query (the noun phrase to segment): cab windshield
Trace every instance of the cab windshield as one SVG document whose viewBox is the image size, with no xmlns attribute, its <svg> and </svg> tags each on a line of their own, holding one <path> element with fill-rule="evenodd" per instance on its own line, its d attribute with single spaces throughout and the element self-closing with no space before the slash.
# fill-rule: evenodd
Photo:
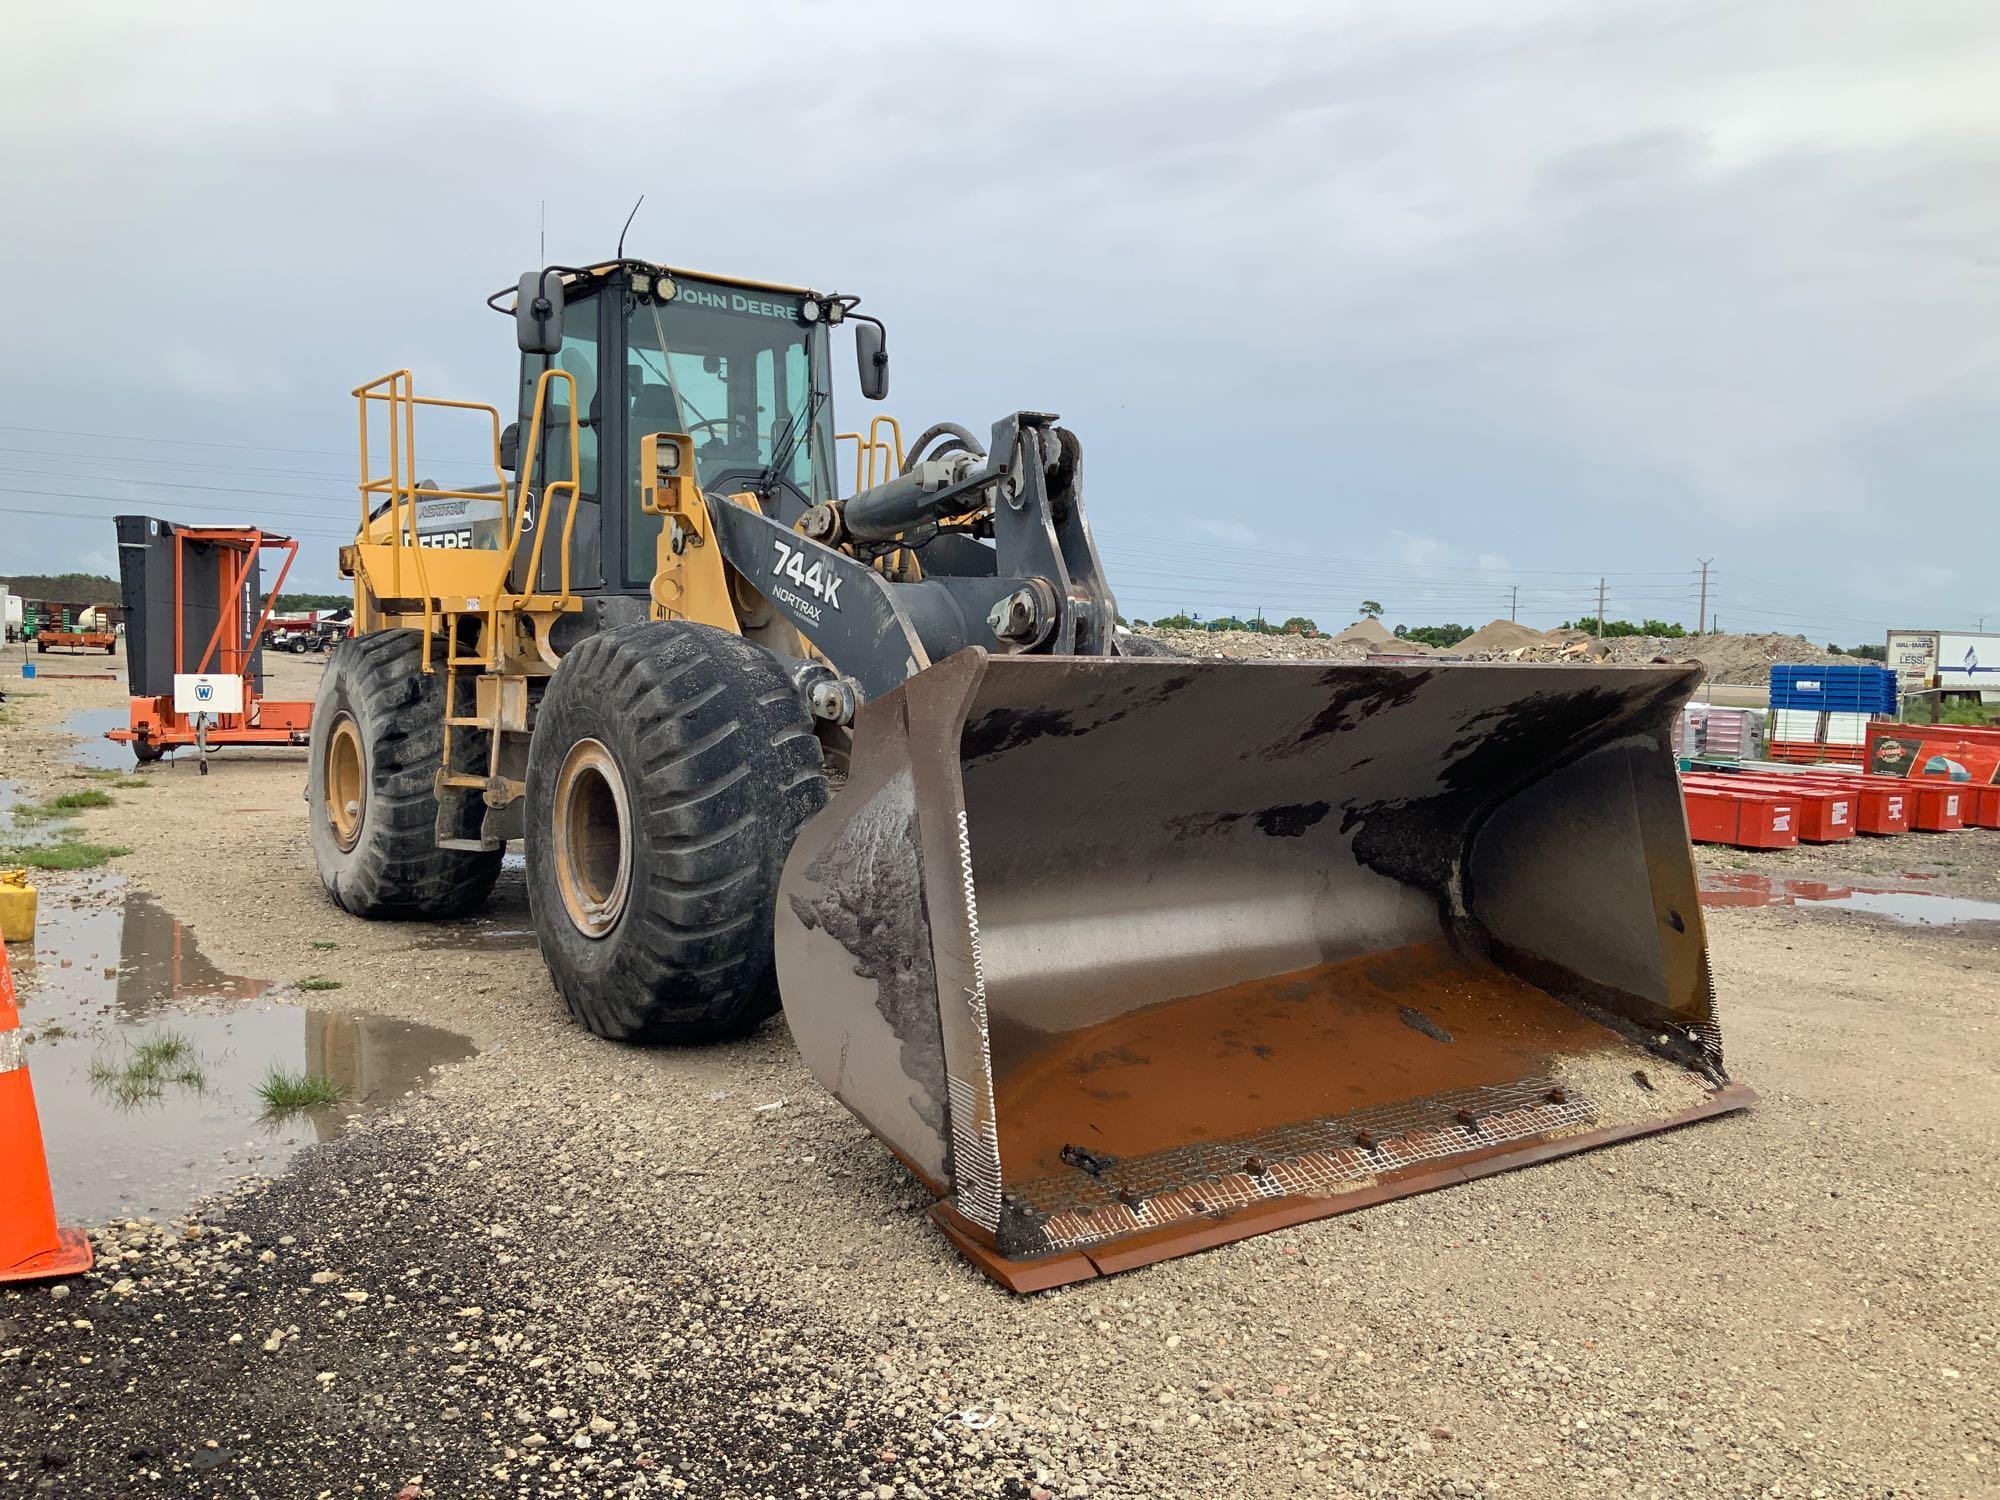
<svg viewBox="0 0 2000 1500">
<path fill-rule="evenodd" d="M 776 478 L 790 482 L 811 503 L 831 496 L 826 402 L 812 400 L 813 388 L 828 389 L 823 325 L 802 322 L 799 295 L 678 279 L 674 299 L 664 305 L 650 297 L 627 295 L 627 392 L 629 403 L 627 472 L 637 473 L 640 438 L 651 432 L 686 432 L 693 440 L 699 480 L 704 489 L 744 489 L 777 458 Z"/>
</svg>

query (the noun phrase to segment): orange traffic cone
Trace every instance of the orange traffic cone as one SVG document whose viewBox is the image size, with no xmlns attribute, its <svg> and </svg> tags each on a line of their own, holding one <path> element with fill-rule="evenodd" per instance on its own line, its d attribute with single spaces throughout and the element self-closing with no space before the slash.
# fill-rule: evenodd
<svg viewBox="0 0 2000 1500">
<path fill-rule="evenodd" d="M 42 1138 L 27 1065 L 5 944 L 0 942 L 0 1283 L 73 1275 L 89 1269 L 94 1259 L 88 1237 L 80 1230 L 57 1226 Z"/>
</svg>

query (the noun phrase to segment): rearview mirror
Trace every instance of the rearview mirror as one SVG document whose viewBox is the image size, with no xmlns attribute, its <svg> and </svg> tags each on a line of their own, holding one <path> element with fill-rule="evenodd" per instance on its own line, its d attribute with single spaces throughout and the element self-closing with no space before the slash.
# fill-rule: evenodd
<svg viewBox="0 0 2000 1500">
<path fill-rule="evenodd" d="M 503 471 L 512 472 L 517 469 L 519 446 L 519 422 L 508 423 L 499 436 L 499 466 Z"/>
<path fill-rule="evenodd" d="M 517 327 L 517 346 L 522 353 L 552 355 L 560 352 L 562 341 L 563 303 L 563 283 L 560 273 L 552 270 L 523 273 L 519 281 L 515 311 Z"/>
<path fill-rule="evenodd" d="M 888 389 L 888 358 L 885 347 L 885 334 L 881 325 L 871 320 L 858 319 L 854 320 L 859 383 L 861 391 L 866 399 L 879 401 L 886 397 Z"/>
</svg>

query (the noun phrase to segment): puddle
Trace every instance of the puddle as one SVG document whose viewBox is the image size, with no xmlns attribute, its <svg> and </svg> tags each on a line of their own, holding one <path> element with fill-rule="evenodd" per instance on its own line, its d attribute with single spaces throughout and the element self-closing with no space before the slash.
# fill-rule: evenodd
<svg viewBox="0 0 2000 1500">
<path fill-rule="evenodd" d="M 137 764 L 131 746 L 103 738 L 106 731 L 127 726 L 130 717 L 128 708 L 107 708 L 80 711 L 67 717 L 63 726 L 66 732 L 78 738 L 79 742 L 72 748 L 70 758 L 73 763 L 99 769 L 130 770 Z"/>
<path fill-rule="evenodd" d="M 1905 890 L 1767 876 L 1718 872 L 1703 875 L 1700 900 L 1704 907 L 1752 907 L 1801 905 L 1882 915 L 1905 925 L 1948 926 L 1972 922 L 2000 921 L 2000 902 L 1990 902 Z"/>
<path fill-rule="evenodd" d="M 42 846 L 56 842 L 60 820 L 53 819 L 27 822 L 18 822 L 12 811 L 27 800 L 26 788 L 18 782 L 0 778 L 0 848 Z"/>
<path fill-rule="evenodd" d="M 503 856 L 502 868 L 491 897 L 477 914 L 447 922 L 420 924 L 416 940 L 419 947 L 428 951 L 470 950 L 487 951 L 492 949 L 538 951 L 526 893 L 524 857 L 513 851 Z"/>
<path fill-rule="evenodd" d="M 59 1211 L 66 1221 L 90 1224 L 120 1216 L 173 1217 L 199 1197 L 248 1174 L 273 1175 L 305 1145 L 337 1137 L 358 1113 L 408 1094 L 436 1066 L 470 1056 L 476 1049 L 458 1034 L 390 1018 L 305 1008 L 266 999 L 267 983 L 224 973 L 199 952 L 191 932 L 156 903 L 110 878 L 43 892 L 36 946 L 10 945 L 32 1075 Z M 279 1120 L 269 1119 L 257 1089 L 274 1069 L 329 1077 L 342 1091 L 342 1102 Z"/>
</svg>

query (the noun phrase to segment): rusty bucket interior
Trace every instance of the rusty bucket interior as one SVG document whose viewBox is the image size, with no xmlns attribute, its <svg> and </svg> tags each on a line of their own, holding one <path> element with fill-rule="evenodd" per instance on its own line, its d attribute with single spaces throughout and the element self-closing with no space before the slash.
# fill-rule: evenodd
<svg viewBox="0 0 2000 1500">
<path fill-rule="evenodd" d="M 802 833 L 782 882 L 777 944 L 788 1021 L 814 1073 L 939 1193 L 938 1221 L 985 1271 L 1018 1290 L 1060 1284 L 1737 1107 L 1747 1098 L 1724 1073 L 1690 849 L 1668 734 L 1697 670 L 1485 664 L 1388 665 L 991 657 L 974 650 L 948 660 L 862 710 L 849 783 Z"/>
</svg>

